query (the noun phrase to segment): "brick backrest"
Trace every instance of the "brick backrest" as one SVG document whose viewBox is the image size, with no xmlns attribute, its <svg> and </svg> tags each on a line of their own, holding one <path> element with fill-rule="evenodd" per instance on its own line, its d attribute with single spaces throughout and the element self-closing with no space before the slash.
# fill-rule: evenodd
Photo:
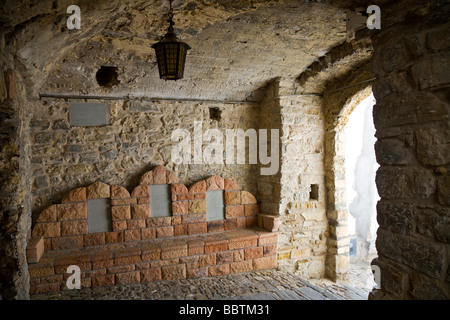
<svg viewBox="0 0 450 320">
<path fill-rule="evenodd" d="M 250 192 L 240 190 L 232 180 L 214 176 L 197 182 L 188 188 L 183 183 L 178 183 L 178 179 L 174 173 L 161 166 L 156 167 L 142 176 L 139 184 L 131 193 L 124 187 L 97 182 L 88 186 L 74 189 L 65 195 L 60 203 L 52 205 L 41 212 L 33 229 L 32 237 L 44 236 L 45 250 L 54 250 L 78 248 L 159 238 L 187 235 L 203 234 L 256 226 L 258 222 L 259 207 L 255 198 Z M 110 199 L 112 224 L 112 231 L 93 233 L 88 233 L 88 201 L 94 199 Z M 149 185 L 165 185 L 170 185 L 172 215 L 168 217 L 153 217 L 150 208 L 150 198 Z M 206 203 L 206 191 L 224 190 L 225 219 L 207 222 Z"/>
</svg>

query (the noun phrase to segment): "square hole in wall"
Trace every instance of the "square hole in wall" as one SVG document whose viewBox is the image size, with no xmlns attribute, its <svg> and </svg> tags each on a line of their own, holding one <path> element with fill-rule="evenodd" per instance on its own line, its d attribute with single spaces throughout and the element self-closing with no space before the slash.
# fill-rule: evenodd
<svg viewBox="0 0 450 320">
<path fill-rule="evenodd" d="M 150 211 L 151 209 L 150 217 L 171 217 L 171 200 L 170 185 L 149 185 L 150 195 Z"/>
<path fill-rule="evenodd" d="M 310 189 L 310 197 L 309 195 L 310 200 L 319 200 L 319 185 L 317 184 L 311 184 Z"/>
<path fill-rule="evenodd" d="M 112 226 L 112 221 L 111 210 L 110 199 L 91 199 L 87 201 L 88 225 L 88 233 L 91 234 L 91 233 L 108 232 L 113 231 Z"/>
<path fill-rule="evenodd" d="M 217 191 L 207 191 L 206 194 L 207 219 L 207 221 L 221 220 L 225 219 L 224 208 L 224 193 L 221 189 Z"/>
</svg>

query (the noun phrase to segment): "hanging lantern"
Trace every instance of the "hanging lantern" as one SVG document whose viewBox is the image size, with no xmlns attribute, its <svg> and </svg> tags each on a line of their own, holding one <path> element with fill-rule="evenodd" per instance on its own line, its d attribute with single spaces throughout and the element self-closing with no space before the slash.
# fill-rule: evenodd
<svg viewBox="0 0 450 320">
<path fill-rule="evenodd" d="M 173 28 L 174 23 L 173 18 L 172 0 L 170 0 L 170 8 L 168 16 L 169 18 L 169 26 L 168 31 L 160 42 L 152 45 L 156 52 L 159 73 L 161 79 L 168 80 L 177 80 L 183 78 L 184 71 L 187 52 L 191 47 L 187 44 L 178 40 Z"/>
</svg>

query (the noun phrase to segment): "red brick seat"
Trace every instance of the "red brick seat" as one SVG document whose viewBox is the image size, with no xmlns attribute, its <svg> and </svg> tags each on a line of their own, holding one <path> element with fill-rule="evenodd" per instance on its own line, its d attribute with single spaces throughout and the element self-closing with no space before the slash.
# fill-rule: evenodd
<svg viewBox="0 0 450 320">
<path fill-rule="evenodd" d="M 35 293 L 66 290 L 66 279 L 72 274 L 66 273 L 69 265 L 78 265 L 81 270 L 81 288 L 164 280 L 188 279 L 273 268 L 277 265 L 276 258 L 278 234 L 259 228 L 248 228 L 201 235 L 182 236 L 160 239 L 155 239 L 124 243 L 87 247 L 75 249 L 55 250 L 45 252 L 38 263 L 29 265 L 31 284 L 30 293 Z"/>
<path fill-rule="evenodd" d="M 125 187 L 97 182 L 88 186 L 74 189 L 64 196 L 61 203 L 48 206 L 37 218 L 27 250 L 31 283 L 30 293 L 57 291 L 66 289 L 66 280 L 71 274 L 66 273 L 69 265 L 78 265 L 82 272 L 82 287 L 94 287 L 118 284 L 210 276 L 276 267 L 277 233 L 271 232 L 277 230 L 279 222 L 275 216 L 261 215 L 255 197 L 250 193 L 239 189 L 233 181 L 216 176 L 196 182 L 188 188 L 179 182 L 173 172 L 159 166 L 141 176 L 140 184 L 130 193 Z M 104 232 L 89 232 L 88 210 L 90 200 L 105 199 L 110 203 L 110 210 L 112 229 Z M 151 198 L 149 187 L 153 184 L 170 184 L 170 198 L 171 216 L 159 217 L 151 211 Z M 206 193 L 210 191 L 224 191 L 224 219 L 208 221 Z"/>
</svg>

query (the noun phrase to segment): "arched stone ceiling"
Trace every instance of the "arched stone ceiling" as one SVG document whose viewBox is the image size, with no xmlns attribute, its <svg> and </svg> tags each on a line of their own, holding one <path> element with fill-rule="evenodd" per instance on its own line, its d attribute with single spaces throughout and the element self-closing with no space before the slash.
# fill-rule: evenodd
<svg viewBox="0 0 450 320">
<path fill-rule="evenodd" d="M 29 95 L 36 98 L 39 93 L 82 95 L 144 96 L 150 97 L 207 99 L 216 100 L 256 100 L 255 92 L 275 77 L 298 77 L 304 69 L 332 48 L 344 42 L 346 34 L 345 9 L 325 2 L 285 0 L 252 1 L 248 0 L 215 0 L 174 0 L 175 29 L 180 38 L 192 47 L 188 54 L 184 79 L 175 82 L 159 80 L 154 51 L 151 47 L 165 33 L 168 1 L 157 0 L 119 1 L 92 1 L 82 0 L 77 3 L 81 9 L 81 30 L 68 30 L 66 26 L 68 15 L 65 10 L 74 1 L 40 1 L 34 5 L 29 5 L 27 1 L 7 1 L 0 15 L 7 29 L 6 40 L 7 49 L 16 53 L 16 64 L 25 77 Z M 96 82 L 95 73 L 101 66 L 114 66 L 118 68 L 120 84 L 112 88 L 102 88 Z"/>
</svg>

